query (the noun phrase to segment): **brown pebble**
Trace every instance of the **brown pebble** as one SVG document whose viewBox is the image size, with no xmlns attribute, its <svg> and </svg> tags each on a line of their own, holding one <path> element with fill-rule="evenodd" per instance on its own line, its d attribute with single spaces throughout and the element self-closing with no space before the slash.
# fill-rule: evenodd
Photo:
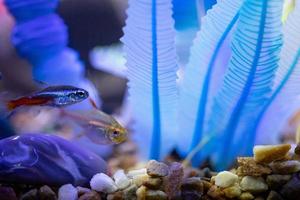
<svg viewBox="0 0 300 200">
<path fill-rule="evenodd" d="M 207 192 L 211 187 L 212 185 L 213 184 L 207 181 L 202 181 L 204 190 L 204 193 L 208 193 Z"/>
<path fill-rule="evenodd" d="M 36 189 L 32 189 L 30 190 L 24 194 L 20 197 L 20 200 L 38 200 L 38 190 Z"/>
<path fill-rule="evenodd" d="M 111 194 L 110 193 L 107 197 L 107 200 L 123 200 L 123 192 L 122 191 L 118 191 L 118 192 Z"/>
<path fill-rule="evenodd" d="M 156 190 L 160 188 L 161 187 L 163 182 L 161 178 L 158 178 L 148 177 L 147 180 L 144 181 L 143 185 L 150 189 Z"/>
<path fill-rule="evenodd" d="M 150 160 L 147 164 L 147 173 L 149 176 L 156 177 L 163 177 L 168 175 L 169 171 L 169 167 L 165 164 L 161 162 L 158 162 L 154 160 Z"/>
<path fill-rule="evenodd" d="M 133 200 L 137 199 L 136 192 L 138 188 L 137 187 L 135 184 L 133 184 L 124 190 L 123 191 L 123 196 L 124 200 Z"/>
<path fill-rule="evenodd" d="M 289 160 L 285 161 L 279 161 L 270 163 L 270 166 L 273 172 L 273 173 L 282 174 L 289 174 L 294 173 L 300 171 L 300 161 L 294 160 Z"/>
<path fill-rule="evenodd" d="M 247 192 L 243 192 L 239 198 L 241 200 L 250 200 L 254 199 L 254 197 L 251 193 Z"/>
<path fill-rule="evenodd" d="M 203 193 L 203 184 L 200 178 L 198 177 L 191 177 L 193 178 L 188 178 L 183 180 L 181 188 L 182 190 L 195 191 L 202 193 Z"/>
<path fill-rule="evenodd" d="M 10 187 L 0 186 L 0 199 L 3 200 L 17 200 L 16 194 L 13 189 L 13 188 Z"/>
<path fill-rule="evenodd" d="M 167 200 L 168 198 L 166 194 L 167 193 L 162 192 L 164 191 L 156 190 L 147 190 L 146 193 L 146 200 Z"/>
<path fill-rule="evenodd" d="M 171 164 L 169 168 L 169 173 L 167 177 L 166 176 L 164 180 L 165 186 L 165 191 L 170 199 L 180 196 L 180 191 L 182 180 L 183 180 L 184 172 L 183 168 L 181 164 L 177 162 L 175 162 Z"/>
<path fill-rule="evenodd" d="M 223 200 L 225 199 L 224 194 L 223 190 L 222 192 L 221 189 L 214 185 L 214 186 L 211 187 L 207 193 L 207 195 L 208 195 L 214 199 L 217 200 Z"/>
<path fill-rule="evenodd" d="M 237 169 L 237 175 L 242 176 L 260 176 L 268 174 L 271 174 L 272 170 L 268 167 L 257 163 L 256 162 L 253 157 L 238 157 L 237 160 L 239 166 Z"/>
<path fill-rule="evenodd" d="M 281 195 L 274 191 L 271 191 L 268 196 L 266 200 L 284 200 L 281 196 Z"/>
<path fill-rule="evenodd" d="M 235 184 L 235 185 L 224 189 L 223 191 L 226 197 L 231 198 L 235 198 L 240 196 L 241 194 L 241 190 L 238 184 Z"/>
<path fill-rule="evenodd" d="M 282 144 L 278 145 L 258 145 L 253 148 L 254 158 L 257 163 L 270 163 L 270 162 L 279 160 L 284 159 L 291 148 L 291 145 L 289 144 Z"/>
<path fill-rule="evenodd" d="M 142 186 L 138 188 L 136 192 L 137 200 L 146 200 L 146 196 L 147 188 L 144 186 Z"/>
<path fill-rule="evenodd" d="M 300 144 L 299 142 L 294 150 L 294 153 L 298 155 L 300 155 Z"/>
<path fill-rule="evenodd" d="M 277 190 L 285 184 L 290 180 L 292 176 L 290 175 L 285 175 L 271 174 L 273 175 L 268 175 L 266 179 L 266 182 L 271 189 L 276 190 Z"/>
<path fill-rule="evenodd" d="M 84 193 L 84 194 L 80 196 L 78 200 L 101 200 L 101 196 L 95 191 L 89 191 L 91 192 Z"/>
<path fill-rule="evenodd" d="M 39 190 L 39 196 L 40 200 L 57 200 L 57 197 L 55 193 L 49 186 L 45 185 L 46 186 L 42 186 Z"/>
</svg>

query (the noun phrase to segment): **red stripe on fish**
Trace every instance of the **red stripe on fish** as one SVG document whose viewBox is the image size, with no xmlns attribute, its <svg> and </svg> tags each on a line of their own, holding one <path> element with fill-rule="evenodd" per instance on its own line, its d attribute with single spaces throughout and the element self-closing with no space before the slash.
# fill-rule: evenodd
<svg viewBox="0 0 300 200">
<path fill-rule="evenodd" d="M 51 98 L 46 98 L 30 97 L 24 97 L 14 100 L 12 100 L 7 103 L 7 108 L 10 110 L 12 110 L 20 106 L 29 105 L 44 105 L 50 102 L 51 100 Z"/>
</svg>

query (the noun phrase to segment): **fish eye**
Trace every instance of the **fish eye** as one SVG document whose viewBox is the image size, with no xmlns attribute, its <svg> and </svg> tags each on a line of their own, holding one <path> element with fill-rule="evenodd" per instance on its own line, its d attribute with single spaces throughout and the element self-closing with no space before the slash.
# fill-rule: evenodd
<svg viewBox="0 0 300 200">
<path fill-rule="evenodd" d="M 81 97 L 84 97 L 84 92 L 80 92 L 82 91 L 76 93 Z"/>
<path fill-rule="evenodd" d="M 119 132 L 115 130 L 114 132 L 113 130 L 113 135 L 116 136 L 118 136 Z"/>
</svg>

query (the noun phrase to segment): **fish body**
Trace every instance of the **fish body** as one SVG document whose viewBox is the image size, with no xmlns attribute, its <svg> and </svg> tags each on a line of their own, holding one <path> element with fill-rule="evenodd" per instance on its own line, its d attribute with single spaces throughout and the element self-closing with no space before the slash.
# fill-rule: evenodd
<svg viewBox="0 0 300 200">
<path fill-rule="evenodd" d="M 83 89 L 71 86 L 51 86 L 39 91 L 34 93 L 28 96 L 24 96 L 17 99 L 12 100 L 8 101 L 7 106 L 8 109 L 11 110 L 21 106 L 33 106 L 35 105 L 46 106 L 61 107 L 70 105 L 81 102 L 89 96 L 88 92 Z"/>
<path fill-rule="evenodd" d="M 92 141 L 95 143 L 104 144 L 110 143 L 113 144 L 118 144 L 125 141 L 127 138 L 127 130 L 121 125 L 111 116 L 97 109 L 93 109 L 93 110 L 85 112 L 81 112 L 63 111 L 64 115 L 69 118 L 73 120 L 78 124 L 84 129 L 84 135 L 88 137 Z"/>
</svg>

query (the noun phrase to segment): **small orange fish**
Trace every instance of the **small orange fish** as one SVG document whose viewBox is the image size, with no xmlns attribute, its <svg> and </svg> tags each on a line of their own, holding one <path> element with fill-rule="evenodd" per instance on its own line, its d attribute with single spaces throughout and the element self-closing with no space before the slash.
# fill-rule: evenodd
<svg viewBox="0 0 300 200">
<path fill-rule="evenodd" d="M 40 91 L 33 93 L 32 95 L 21 97 L 17 99 L 11 100 L 7 102 L 7 107 L 9 111 L 13 110 L 18 107 L 23 106 L 32 106 L 37 105 L 42 106 L 46 106 L 61 107 L 71 105 L 82 101 L 87 98 L 89 96 L 88 92 L 83 89 L 71 86 L 52 86 L 44 89 Z"/>
</svg>

